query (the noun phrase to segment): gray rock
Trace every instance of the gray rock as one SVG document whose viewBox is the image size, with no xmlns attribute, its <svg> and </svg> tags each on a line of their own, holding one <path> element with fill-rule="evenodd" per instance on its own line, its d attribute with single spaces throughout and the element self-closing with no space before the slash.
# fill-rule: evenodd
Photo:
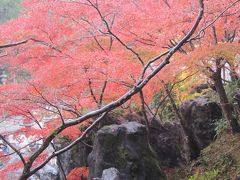
<svg viewBox="0 0 240 180">
<path fill-rule="evenodd" d="M 58 157 L 60 161 L 65 174 L 67 175 L 73 169 L 78 167 L 87 166 L 87 157 L 91 150 L 93 149 L 81 143 L 79 143 L 77 144 L 67 151 L 60 155 Z M 60 149 L 68 145 L 71 141 L 65 138 L 61 138 L 63 139 L 58 139 L 58 141 L 54 143 L 56 149 Z"/>
<path fill-rule="evenodd" d="M 190 158 L 190 152 L 188 144 L 187 138 L 184 133 L 183 130 L 179 124 L 173 124 L 169 123 L 161 124 L 158 120 L 154 119 L 151 123 L 151 125 L 149 137 L 150 143 L 152 147 L 155 151 L 162 166 L 166 166 L 171 167 L 180 166 L 189 162 Z"/>
<path fill-rule="evenodd" d="M 120 176 L 120 172 L 115 168 L 110 168 L 103 170 L 102 176 L 102 180 L 121 180 Z"/>
<path fill-rule="evenodd" d="M 51 162 L 47 164 L 44 167 L 38 171 L 32 176 L 28 179 L 31 180 L 58 180 L 59 178 L 59 171 L 57 166 L 53 161 L 51 164 Z"/>
<path fill-rule="evenodd" d="M 239 108 L 240 108 L 240 90 L 239 88 L 236 92 L 234 99 L 236 103 L 237 103 Z"/>
<path fill-rule="evenodd" d="M 102 119 L 98 126 L 99 129 L 105 126 L 109 125 L 116 124 L 120 125 L 121 123 L 126 121 L 126 119 L 122 116 L 117 114 L 111 113 L 110 113 Z"/>
<path fill-rule="evenodd" d="M 187 132 L 191 150 L 191 158 L 195 158 L 199 155 L 200 151 L 201 150 L 207 146 L 212 142 L 214 138 L 216 133 L 214 124 L 216 120 L 222 118 L 222 116 L 221 109 L 217 103 L 209 101 L 206 96 L 202 96 L 183 103 L 180 109 L 184 119 L 183 126 L 184 127 L 186 132 Z"/>
<path fill-rule="evenodd" d="M 99 130 L 97 133 L 94 143 L 93 151 L 90 154 L 88 158 L 89 166 L 90 173 L 88 179 L 90 180 L 95 177 L 101 177 L 103 170 L 113 167 L 117 168 L 121 174 L 122 179 L 127 180 L 156 180 L 165 179 L 165 176 L 160 167 L 156 156 L 149 144 L 146 130 L 145 126 L 140 124 L 136 122 L 128 122 L 121 125 L 114 125 L 106 126 Z"/>
</svg>

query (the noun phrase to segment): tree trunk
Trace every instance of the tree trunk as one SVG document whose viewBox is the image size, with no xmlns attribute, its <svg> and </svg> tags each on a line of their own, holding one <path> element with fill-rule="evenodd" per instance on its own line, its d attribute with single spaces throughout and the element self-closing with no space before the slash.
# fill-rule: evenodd
<svg viewBox="0 0 240 180">
<path fill-rule="evenodd" d="M 145 102 L 143 92 L 141 89 L 139 93 L 141 102 L 141 108 L 144 118 L 146 127 L 147 133 L 149 133 L 150 127 L 150 125 L 148 119 L 146 110 L 145 106 Z"/>
<path fill-rule="evenodd" d="M 228 99 L 227 96 L 226 92 L 223 85 L 221 77 L 221 69 L 220 65 L 221 63 L 221 59 L 217 59 L 216 61 L 216 65 L 217 69 L 216 72 L 212 75 L 211 79 L 213 80 L 216 90 L 220 99 L 220 103 L 223 113 L 224 116 L 229 123 L 232 131 L 232 133 L 239 133 L 240 131 L 240 127 L 238 122 L 236 118 L 234 118 L 233 113 L 234 115 L 234 110 L 232 104 L 230 104 Z"/>
</svg>

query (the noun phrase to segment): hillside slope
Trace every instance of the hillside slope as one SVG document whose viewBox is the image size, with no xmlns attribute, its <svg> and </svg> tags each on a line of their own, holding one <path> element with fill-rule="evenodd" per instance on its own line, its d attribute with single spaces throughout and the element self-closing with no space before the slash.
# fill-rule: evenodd
<svg viewBox="0 0 240 180">
<path fill-rule="evenodd" d="M 219 135 L 215 141 L 202 151 L 200 157 L 196 161 L 192 162 L 189 166 L 183 167 L 179 169 L 169 170 L 167 171 L 168 179 L 173 180 L 177 179 L 192 180 L 235 180 L 240 178 L 240 134 L 233 135 L 229 132 L 224 132 Z"/>
</svg>

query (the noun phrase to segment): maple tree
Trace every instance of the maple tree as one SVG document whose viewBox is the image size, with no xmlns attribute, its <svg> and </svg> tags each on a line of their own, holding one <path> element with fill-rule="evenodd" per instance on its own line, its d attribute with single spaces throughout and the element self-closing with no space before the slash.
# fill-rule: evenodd
<svg viewBox="0 0 240 180">
<path fill-rule="evenodd" d="M 23 133 L 34 138 L 34 142 L 40 138 L 44 140 L 31 156 L 22 155 L 21 151 L 13 147 L 13 151 L 17 153 L 22 163 L 19 167 L 24 168 L 20 179 L 26 179 L 43 167 L 53 158 L 66 151 L 76 144 L 84 139 L 94 126 L 98 123 L 111 111 L 120 107 L 124 104 L 129 103 L 129 108 L 140 108 L 145 115 L 146 125 L 149 126 L 146 112 L 154 94 L 163 88 L 160 81 L 171 82 L 176 81 L 178 76 L 185 68 L 194 62 L 194 58 L 203 52 L 202 47 L 215 47 L 218 40 L 232 42 L 238 37 L 239 25 L 239 20 L 237 15 L 239 7 L 239 1 L 223 0 L 216 2 L 213 7 L 211 1 L 192 1 L 188 0 L 180 1 L 169 0 L 163 1 L 129 1 L 125 0 L 117 1 L 101 1 L 81 0 L 77 1 L 35 0 L 25 0 L 22 4 L 24 10 L 19 17 L 2 25 L 0 29 L 1 54 L 1 64 L 8 64 L 7 69 L 9 74 L 8 82 L 0 87 L 1 95 L 1 114 L 6 114 L 10 117 L 21 115 L 24 119 L 24 125 L 35 123 L 38 127 L 26 127 L 14 132 L 15 136 Z M 69 137 L 73 140 L 69 145 L 48 155 L 46 150 L 60 133 Z M 79 126 L 86 126 L 86 130 L 78 131 Z M 43 124 L 44 119 L 49 118 L 53 121 Z M 200 22 L 203 17 L 204 21 Z"/>
<path fill-rule="evenodd" d="M 239 126 L 237 118 L 235 118 L 233 105 L 230 103 L 225 90 L 224 87 L 224 83 L 222 79 L 222 75 L 226 67 L 229 73 L 229 77 L 232 81 L 236 81 L 240 78 L 237 72 L 238 70 L 237 69 L 239 65 L 237 61 L 236 62 L 236 57 L 239 51 L 240 51 L 240 47 L 238 43 L 226 43 L 222 44 L 216 44 L 213 49 L 213 47 L 203 47 L 198 49 L 198 51 L 202 52 L 200 53 L 197 58 L 195 54 L 193 57 L 195 62 L 193 65 L 195 68 L 200 70 L 202 74 L 203 74 L 209 78 L 207 79 L 211 80 L 211 84 L 212 83 L 214 88 L 215 88 L 220 100 L 220 104 L 222 108 L 224 117 L 229 123 L 231 127 L 233 133 L 240 132 L 240 126 Z M 226 65 L 229 65 L 229 68 L 227 68 Z M 208 48 L 208 51 L 206 51 L 206 48 Z"/>
</svg>

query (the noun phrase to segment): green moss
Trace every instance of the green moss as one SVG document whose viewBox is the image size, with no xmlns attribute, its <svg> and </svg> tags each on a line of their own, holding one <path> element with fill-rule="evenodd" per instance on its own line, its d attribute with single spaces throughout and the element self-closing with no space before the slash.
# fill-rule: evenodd
<svg viewBox="0 0 240 180">
<path fill-rule="evenodd" d="M 219 170 L 215 170 L 214 168 L 214 170 L 203 172 L 205 173 L 200 173 L 198 172 L 188 178 L 188 180 L 215 180 L 217 177 L 219 173 Z"/>
<path fill-rule="evenodd" d="M 213 143 L 202 151 L 202 155 L 201 156 L 198 160 L 199 164 L 198 168 L 202 169 L 203 173 L 215 170 L 219 170 L 218 177 L 221 179 L 232 179 L 236 178 L 236 176 L 240 174 L 240 143 L 240 136 L 239 134 L 234 136 L 229 131 L 228 133 L 224 132 L 223 132 L 214 143 Z"/>
<path fill-rule="evenodd" d="M 100 145 L 100 151 L 102 152 L 105 165 L 104 168 L 108 168 L 113 165 L 121 171 L 129 170 L 129 175 L 133 180 L 138 179 L 140 174 L 145 175 L 143 174 L 148 174 L 148 180 L 154 180 L 165 179 L 165 176 L 164 176 L 157 159 L 149 144 L 146 145 L 146 141 L 148 144 L 147 136 L 143 134 L 145 134 L 145 129 L 139 130 L 139 135 L 138 133 L 134 134 L 126 134 L 126 128 L 110 125 L 112 126 L 106 126 L 101 129 L 98 133 L 97 138 Z M 144 170 L 145 172 L 141 171 Z"/>
<path fill-rule="evenodd" d="M 123 167 L 125 166 L 124 161 L 126 154 L 126 152 L 123 147 L 121 147 L 120 139 L 121 139 L 117 134 L 113 135 L 114 134 L 104 133 L 98 136 L 100 144 L 101 144 L 101 150 L 103 153 L 104 157 L 103 157 L 106 162 L 117 163 L 115 164 L 119 167 Z M 106 126 L 100 131 L 109 131 L 108 126 Z M 111 147 L 115 147 L 116 148 L 111 148 Z"/>
<path fill-rule="evenodd" d="M 131 158 L 125 148 L 121 145 L 120 145 L 117 152 L 118 152 L 118 155 L 123 159 L 131 159 Z"/>
<path fill-rule="evenodd" d="M 82 132 L 88 128 L 88 126 L 86 125 L 81 125 L 78 127 L 81 132 Z"/>
<path fill-rule="evenodd" d="M 176 169 L 175 172 L 179 171 L 184 173 L 173 173 L 167 174 L 168 179 L 172 180 L 176 179 L 181 180 L 187 180 L 185 179 L 194 180 L 203 180 L 220 179 L 227 180 L 236 179 L 236 177 L 240 175 L 240 134 L 233 135 L 229 132 L 223 131 L 225 132 L 220 133 L 216 140 L 206 148 L 201 151 L 200 157 L 189 165 L 184 167 L 185 168 Z M 175 178 L 175 174 L 177 174 L 178 178 Z"/>
<path fill-rule="evenodd" d="M 152 180 L 154 179 L 158 180 L 159 179 L 166 179 L 166 177 L 162 172 L 161 168 L 160 167 L 159 160 L 158 162 L 157 158 L 150 145 L 148 145 L 148 147 L 143 148 L 143 159 L 144 163 L 148 168 L 146 169 L 150 172 L 147 172 L 147 174 L 151 174 L 151 177 L 148 178 Z M 156 178 L 157 177 L 159 178 Z"/>
</svg>

